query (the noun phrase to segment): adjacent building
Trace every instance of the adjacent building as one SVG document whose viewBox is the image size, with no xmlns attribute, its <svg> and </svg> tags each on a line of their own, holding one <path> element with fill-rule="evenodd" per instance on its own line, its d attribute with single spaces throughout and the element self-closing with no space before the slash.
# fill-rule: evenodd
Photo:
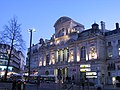
<svg viewBox="0 0 120 90">
<path fill-rule="evenodd" d="M 18 51 L 14 48 L 12 51 L 11 59 L 10 62 L 10 66 L 8 68 L 8 75 L 15 74 L 22 74 L 22 73 L 24 70 L 25 62 L 24 64 L 25 60 L 25 57 L 21 51 Z M 3 77 L 4 76 L 8 61 L 8 57 L 10 52 L 10 46 L 7 44 L 0 44 L 0 77 Z"/>
<path fill-rule="evenodd" d="M 45 75 L 46 73 L 52 75 L 59 76 L 59 71 L 61 72 L 60 74 L 62 81 L 66 81 L 68 78 L 76 82 L 80 82 L 82 80 L 88 80 L 91 82 L 100 84 L 101 83 L 106 84 L 110 84 L 114 81 L 116 76 L 120 76 L 120 30 L 119 25 L 120 24 L 116 23 L 116 29 L 112 30 L 106 30 L 105 28 L 105 24 L 102 20 L 100 27 L 97 23 L 92 24 L 91 28 L 89 29 L 85 29 L 83 25 L 75 21 L 68 17 L 64 16 L 58 19 L 54 24 L 55 32 L 52 36 L 50 40 L 44 40 L 41 38 L 39 42 L 35 45 L 32 46 L 31 51 L 31 57 L 30 66 L 31 74 Z M 28 51 L 28 56 L 29 54 L 29 49 Z"/>
</svg>

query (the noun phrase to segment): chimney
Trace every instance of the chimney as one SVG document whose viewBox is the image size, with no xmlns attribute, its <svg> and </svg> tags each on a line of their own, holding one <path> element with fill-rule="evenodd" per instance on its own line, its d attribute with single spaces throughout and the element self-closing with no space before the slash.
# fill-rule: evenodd
<svg viewBox="0 0 120 90">
<path fill-rule="evenodd" d="M 119 23 L 116 23 L 116 29 L 119 29 Z"/>
<path fill-rule="evenodd" d="M 105 22 L 101 21 L 100 24 L 101 22 L 101 30 L 104 34 L 105 30 Z"/>
</svg>

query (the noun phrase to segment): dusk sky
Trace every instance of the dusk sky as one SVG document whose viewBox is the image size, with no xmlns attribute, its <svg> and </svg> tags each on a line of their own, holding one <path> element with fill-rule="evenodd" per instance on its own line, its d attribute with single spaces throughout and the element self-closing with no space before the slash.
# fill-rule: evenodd
<svg viewBox="0 0 120 90">
<path fill-rule="evenodd" d="M 0 0 L 0 31 L 2 31 L 5 24 L 8 24 L 8 22 L 13 16 L 17 16 L 18 23 L 22 24 L 21 26 L 23 38 L 25 40 L 27 48 L 29 47 L 29 37 L 30 33 L 28 31 L 29 28 L 35 28 L 36 30 L 37 31 L 33 33 L 33 42 L 34 44 L 38 43 L 40 38 L 46 39 L 50 39 L 52 35 L 53 33 L 54 35 L 54 28 L 53 26 L 56 21 L 57 20 L 61 17 L 63 16 L 67 16 L 73 19 L 73 20 L 82 24 L 85 26 L 85 29 L 89 29 L 94 22 L 98 23 L 100 26 L 100 21 L 104 21 L 106 25 L 106 29 L 110 29 L 111 30 L 115 29 L 115 24 L 116 22 L 120 23 L 120 0 Z"/>
</svg>

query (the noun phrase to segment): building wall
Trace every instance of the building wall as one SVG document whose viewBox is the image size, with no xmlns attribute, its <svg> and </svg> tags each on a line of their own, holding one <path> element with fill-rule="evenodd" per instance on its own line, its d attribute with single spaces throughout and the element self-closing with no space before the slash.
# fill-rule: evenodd
<svg viewBox="0 0 120 90">
<path fill-rule="evenodd" d="M 20 67 L 21 63 L 22 56 L 21 58 L 19 52 L 20 51 L 18 51 L 14 48 L 12 52 L 10 63 L 10 65 L 8 69 L 10 69 L 8 71 L 8 75 L 16 73 L 20 73 L 21 71 Z M 8 61 L 8 56 L 10 51 L 8 50 L 10 50 L 10 46 L 6 44 L 0 44 L 0 76 L 2 77 L 4 75 Z"/>
<path fill-rule="evenodd" d="M 38 52 L 36 54 L 32 54 L 32 59 L 31 64 L 38 69 L 38 74 L 40 75 L 47 74 L 44 72 L 48 71 L 49 73 L 50 74 L 58 76 L 58 69 L 60 69 L 62 73 L 62 80 L 66 82 L 66 77 L 70 77 L 72 81 L 73 77 L 74 77 L 75 82 L 79 82 L 82 78 L 84 81 L 86 76 L 91 82 L 98 83 L 111 84 L 112 82 L 112 78 L 118 76 L 120 71 L 118 62 L 120 63 L 119 55 L 120 51 L 119 49 L 118 51 L 119 46 L 118 41 L 120 40 L 120 36 L 119 29 L 116 31 L 119 33 L 115 33 L 116 29 L 112 31 L 105 32 L 105 30 L 103 30 L 99 29 L 99 25 L 95 23 L 93 25 L 92 23 L 92 28 L 85 30 L 83 25 L 78 23 L 67 17 L 60 17 L 56 22 L 54 26 L 55 28 L 55 33 L 50 40 L 45 41 L 44 43 L 38 43 L 39 47 L 37 47 Z M 36 61 L 37 61 L 38 64 L 32 64 L 35 63 L 35 57 L 37 57 Z M 108 42 L 112 42 L 110 46 L 109 47 Z M 35 49 L 35 46 L 31 47 Z M 77 29 L 75 28 L 78 27 Z"/>
</svg>

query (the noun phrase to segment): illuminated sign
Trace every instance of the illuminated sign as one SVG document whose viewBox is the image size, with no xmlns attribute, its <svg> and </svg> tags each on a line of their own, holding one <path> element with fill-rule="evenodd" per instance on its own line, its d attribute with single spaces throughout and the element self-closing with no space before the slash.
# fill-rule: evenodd
<svg viewBox="0 0 120 90">
<path fill-rule="evenodd" d="M 86 75 L 90 76 L 95 75 L 97 75 L 97 73 L 95 72 L 86 72 Z"/>
<path fill-rule="evenodd" d="M 8 67 L 5 66 L 0 66 L 1 69 L 4 70 Z M 9 66 L 8 68 L 11 72 L 12 70 L 12 68 L 14 68 Z"/>
<path fill-rule="evenodd" d="M 92 67 L 91 66 L 90 64 L 83 64 L 79 66 L 82 68 L 88 67 Z"/>
<path fill-rule="evenodd" d="M 89 68 L 83 68 L 85 69 L 80 69 L 81 72 L 91 71 L 91 69 Z"/>
<path fill-rule="evenodd" d="M 86 76 L 86 78 L 97 78 L 97 76 Z"/>
</svg>

